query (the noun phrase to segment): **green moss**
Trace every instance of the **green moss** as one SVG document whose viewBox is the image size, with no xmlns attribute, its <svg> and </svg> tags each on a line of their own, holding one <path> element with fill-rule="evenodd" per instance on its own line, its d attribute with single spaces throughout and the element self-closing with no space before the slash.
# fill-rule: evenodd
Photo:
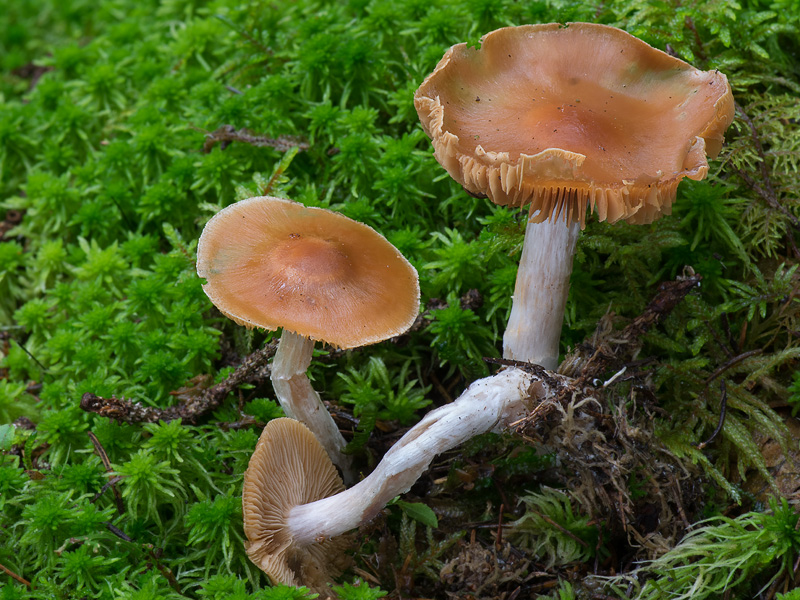
<svg viewBox="0 0 800 600">
<path fill-rule="evenodd" d="M 799 16 L 792 0 L 727 2 L 713 0 L 577 2 L 381 0 L 270 2 L 167 0 L 159 2 L 11 1 L 0 15 L 0 425 L 28 416 L 37 431 L 18 428 L 0 457 L 0 563 L 35 584 L 32 588 L 0 574 L 0 598 L 300 598 L 305 594 L 269 583 L 244 556 L 239 508 L 241 477 L 258 437 L 250 416 L 262 423 L 279 415 L 268 381 L 239 388 L 198 424 L 121 425 L 77 408 L 83 393 L 165 407 L 193 398 L 271 336 L 242 330 L 213 310 L 194 271 L 196 240 L 209 216 L 239 198 L 268 192 L 339 211 L 376 227 L 420 270 L 424 320 L 402 339 L 347 353 L 319 353 L 311 371 L 315 386 L 345 417 L 360 419 L 351 448 L 362 466 L 379 457 L 397 428 L 413 424 L 425 410 L 454 398 L 471 380 L 488 372 L 483 357 L 500 355 L 523 231 L 523 217 L 466 194 L 439 166 L 417 122 L 412 93 L 452 43 L 477 41 L 492 28 L 531 22 L 587 20 L 619 26 L 698 65 L 723 70 L 733 86 L 739 108 L 725 147 L 705 182 L 681 184 L 673 215 L 646 227 L 589 222 L 578 243 L 562 351 L 590 336 L 609 308 L 618 323 L 639 315 L 662 281 L 676 277 L 688 266 L 705 276 L 700 288 L 642 340 L 642 387 L 657 406 L 649 420 L 679 466 L 697 463 L 704 471 L 703 492 L 687 500 L 691 520 L 707 498 L 721 505 L 741 498 L 744 478 L 772 479 L 756 440 L 768 436 L 788 446 L 783 418 L 770 406 L 798 403 L 792 378 L 798 358 L 797 245 L 800 150 Z M 424 597 L 445 597 L 436 575 L 464 526 L 437 515 L 447 534 L 430 530 L 418 536 L 413 523 L 386 523 L 380 547 L 355 558 L 358 568 L 376 578 L 371 588 L 345 573 L 342 598 L 380 598 L 381 588 Z M 497 459 L 459 453 L 466 472 L 490 469 L 470 484 L 508 512 L 526 492 L 523 477 L 544 485 L 560 463 L 524 448 Z M 436 475 L 413 491 L 435 497 L 450 467 L 434 465 Z M 722 378 L 727 384 L 727 418 L 715 441 L 700 449 L 719 423 Z M 385 557 L 398 542 L 411 561 L 405 566 Z M 110 462 L 110 474 L 86 433 L 96 435 Z M 222 127 L 243 135 L 234 141 L 213 141 Z M 629 483 L 639 495 L 649 488 L 633 476 Z M 592 560 L 590 553 L 572 552 L 570 560 Z M 768 581 L 779 567 L 762 565 Z M 477 527 L 487 546 L 489 528 Z"/>
</svg>

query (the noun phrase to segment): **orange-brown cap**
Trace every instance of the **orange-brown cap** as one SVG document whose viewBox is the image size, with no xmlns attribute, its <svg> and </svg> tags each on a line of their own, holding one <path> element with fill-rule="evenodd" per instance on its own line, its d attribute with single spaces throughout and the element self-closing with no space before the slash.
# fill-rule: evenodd
<svg viewBox="0 0 800 600">
<path fill-rule="evenodd" d="M 197 273 L 207 280 L 204 291 L 222 313 L 242 325 L 273 330 L 281 328 L 343 348 L 351 348 L 378 342 L 400 334 L 411 326 L 419 310 L 419 286 L 416 270 L 385 238 L 370 227 L 329 210 L 307 207 L 289 200 L 270 197 L 253 197 L 228 206 L 210 220 L 203 231 L 198 244 Z"/>
<path fill-rule="evenodd" d="M 702 71 L 653 47 L 621 30 L 604 25 L 575 23 L 530 25 L 503 28 L 485 35 L 478 50 L 461 44 L 451 47 L 415 93 L 415 105 L 424 129 L 433 142 L 436 158 L 457 182 L 474 195 L 486 195 L 495 203 L 521 206 L 530 203 L 534 222 L 558 216 L 583 225 L 587 206 L 598 213 L 600 220 L 646 223 L 670 211 L 681 178 L 704 179 L 708 170 L 706 155 L 716 158 L 734 114 L 734 101 L 726 77 L 718 71 Z"/>
<path fill-rule="evenodd" d="M 345 553 L 348 537 L 333 538 L 304 546 L 294 542 L 287 526 L 289 511 L 295 506 L 312 502 L 343 491 L 344 486 L 327 454 L 310 430 L 300 422 L 290 418 L 278 418 L 269 422 L 263 430 L 244 476 L 243 499 L 244 532 L 247 538 L 246 551 L 251 560 L 269 576 L 273 583 L 305 586 L 325 597 L 332 595 L 326 583 L 348 565 Z"/>
</svg>

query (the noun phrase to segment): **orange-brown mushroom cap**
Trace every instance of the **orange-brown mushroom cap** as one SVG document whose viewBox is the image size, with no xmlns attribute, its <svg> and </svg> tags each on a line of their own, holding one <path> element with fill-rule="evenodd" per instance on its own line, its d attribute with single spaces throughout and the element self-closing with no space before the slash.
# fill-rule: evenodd
<svg viewBox="0 0 800 600">
<path fill-rule="evenodd" d="M 268 575 L 274 583 L 307 587 L 325 597 L 331 595 L 327 583 L 347 565 L 348 560 L 344 552 L 349 540 L 345 537 L 335 538 L 304 546 L 296 544 L 288 531 L 287 522 L 291 508 L 333 495 L 345 489 L 341 479 L 325 451 L 308 428 L 295 419 L 279 418 L 269 422 L 263 430 L 244 476 L 243 493 L 244 532 L 247 538 L 246 551 L 251 560 Z"/>
<path fill-rule="evenodd" d="M 203 289 L 215 305 L 227 316 L 242 325 L 274 330 L 281 327 L 307 337 L 344 348 L 363 346 L 398 335 L 410 327 L 419 311 L 419 286 L 416 270 L 385 238 L 370 227 L 329 210 L 307 207 L 289 200 L 270 197 L 255 197 L 232 204 L 213 217 L 202 232 L 198 246 L 197 272 L 208 281 Z"/>
<path fill-rule="evenodd" d="M 486 195 L 495 203 L 521 206 L 530 203 L 534 222 L 558 215 L 583 225 L 587 206 L 598 213 L 600 220 L 646 223 L 669 211 L 681 178 L 703 179 L 708 171 L 707 155 L 715 158 L 721 148 L 724 132 L 733 120 L 734 104 L 727 78 L 719 71 L 702 71 L 653 47 L 621 30 L 603 25 L 573 22 L 565 26 L 548 24 L 501 28 L 484 36 L 479 50 L 462 44 L 451 47 L 415 93 L 415 103 L 423 128 L 433 142 L 436 158 L 457 182 L 474 195 Z"/>
</svg>

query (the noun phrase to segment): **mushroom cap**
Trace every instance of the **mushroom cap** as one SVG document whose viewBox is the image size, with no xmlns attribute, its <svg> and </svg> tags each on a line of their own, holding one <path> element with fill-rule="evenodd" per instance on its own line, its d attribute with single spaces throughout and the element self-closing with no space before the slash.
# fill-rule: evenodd
<svg viewBox="0 0 800 600">
<path fill-rule="evenodd" d="M 733 96 L 725 75 L 717 71 L 701 71 L 614 27 L 587 23 L 546 24 L 501 28 L 484 36 L 479 49 L 460 44 L 449 49 L 415 94 L 415 103 L 423 128 L 433 142 L 436 158 L 470 194 L 489 197 L 496 204 L 523 206 L 529 203 L 533 222 L 559 217 L 584 225 L 587 204 L 602 220 L 647 223 L 670 211 L 681 178 L 704 179 L 708 170 L 706 155 L 716 158 L 734 114 Z"/>
<path fill-rule="evenodd" d="M 290 418 L 278 418 L 268 422 L 261 435 L 244 476 L 243 493 L 244 532 L 247 538 L 246 551 L 251 560 L 268 575 L 272 582 L 295 586 L 304 585 L 325 597 L 331 595 L 327 582 L 347 566 L 348 559 L 344 552 L 349 540 L 346 536 L 322 541 L 304 547 L 294 542 L 287 528 L 288 512 L 295 506 L 312 502 L 339 493 L 345 489 L 343 483 L 330 459 L 312 432 L 300 422 Z"/>
<path fill-rule="evenodd" d="M 253 197 L 228 206 L 213 217 L 204 228 L 198 244 L 197 273 L 207 280 L 204 291 L 221 312 L 241 325 L 275 330 L 282 327 L 297 334 L 344 348 L 351 348 L 378 342 L 400 334 L 409 328 L 418 314 L 420 293 L 416 270 L 384 237 L 368 226 L 329 210 L 307 207 L 289 200 L 271 197 Z"/>
</svg>

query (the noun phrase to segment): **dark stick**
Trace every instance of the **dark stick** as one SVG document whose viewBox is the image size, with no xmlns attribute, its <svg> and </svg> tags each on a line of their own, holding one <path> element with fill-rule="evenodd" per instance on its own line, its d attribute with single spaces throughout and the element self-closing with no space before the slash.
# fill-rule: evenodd
<svg viewBox="0 0 800 600">
<path fill-rule="evenodd" d="M 95 495 L 91 500 L 92 503 L 96 502 L 106 491 L 108 489 L 113 486 L 117 483 L 122 480 L 122 477 L 114 477 L 107 481 L 103 486 Z M 120 503 L 117 504 L 118 511 L 120 511 Z M 114 487 L 115 495 L 116 497 L 117 493 L 116 487 Z M 122 506 L 122 510 L 120 513 L 124 512 L 124 506 Z"/>
<path fill-rule="evenodd" d="M 725 421 L 727 404 L 727 393 L 725 381 L 723 378 L 720 382 L 721 399 L 720 404 L 720 415 L 717 427 L 716 428 L 708 440 L 697 445 L 697 448 L 701 450 L 705 448 L 708 444 L 712 442 L 722 429 Z"/>
<path fill-rule="evenodd" d="M 707 386 L 715 379 L 725 371 L 745 359 L 754 356 L 761 354 L 763 351 L 760 349 L 756 349 L 737 355 L 716 370 L 708 377 L 704 383 Z"/>
<path fill-rule="evenodd" d="M 684 20 L 685 25 L 693 34 L 695 41 L 697 54 L 700 59 L 704 61 L 708 60 L 708 57 L 705 51 L 704 43 L 696 27 L 692 18 L 687 15 Z"/>
<path fill-rule="evenodd" d="M 489 364 L 493 364 L 518 368 L 541 378 L 546 377 L 546 369 L 540 365 L 533 363 L 503 358 L 483 357 L 483 361 Z"/>
<path fill-rule="evenodd" d="M 130 424 L 139 423 L 156 423 L 160 421 L 168 422 L 180 418 L 184 424 L 198 424 L 200 418 L 219 407 L 228 394 L 242 384 L 263 380 L 269 376 L 270 368 L 267 361 L 275 354 L 278 341 L 274 341 L 247 356 L 239 367 L 220 383 L 191 396 L 176 406 L 162 408 L 145 406 L 138 402 L 114 397 L 104 398 L 88 392 L 82 397 L 80 405 L 83 410 Z"/>
<path fill-rule="evenodd" d="M 300 138 L 289 136 L 281 136 L 274 138 L 253 134 L 245 129 L 236 130 L 232 125 L 223 125 L 214 131 L 206 133 L 206 139 L 203 146 L 203 152 L 207 154 L 212 150 L 215 144 L 219 143 L 223 144 L 223 148 L 232 142 L 241 142 L 256 147 L 272 147 L 279 151 L 284 152 L 295 147 L 302 151 L 309 149 L 309 144 Z"/>
<path fill-rule="evenodd" d="M 120 529 L 115 526 L 109 522 L 105 522 L 107 529 L 112 533 L 121 539 L 128 542 L 134 541 L 128 536 Z"/>
<path fill-rule="evenodd" d="M 664 317 L 671 313 L 690 291 L 698 287 L 703 276 L 697 274 L 693 274 L 673 281 L 663 282 L 654 297 L 641 314 L 630 323 L 620 332 L 613 335 L 613 346 L 606 344 L 601 344 L 584 363 L 580 371 L 579 380 L 583 385 L 597 377 L 615 363 L 623 361 L 632 344 L 636 341 Z"/>
<path fill-rule="evenodd" d="M 41 371 L 47 372 L 47 368 L 24 346 L 17 341 L 12 338 L 12 339 L 17 345 L 20 348 L 43 370 Z"/>
<path fill-rule="evenodd" d="M 6 567 L 0 563 L 0 569 L 8 575 L 19 582 L 29 587 L 31 586 L 31 583 L 15 573 L 10 570 Z"/>
<path fill-rule="evenodd" d="M 170 585 L 178 594 L 183 595 L 181 588 L 177 580 L 171 570 L 160 562 L 159 557 L 160 552 L 157 554 L 152 544 L 145 544 L 144 546 L 147 550 L 156 567 L 167 580 Z"/>
<path fill-rule="evenodd" d="M 93 502 L 100 497 L 110 485 L 114 495 L 116 507 L 120 515 L 125 512 L 124 504 L 120 493 L 115 484 L 122 479 L 118 477 L 113 477 L 108 481 L 93 499 Z M 87 434 L 92 443 L 106 470 L 107 474 L 113 473 L 113 469 L 109 460 L 106 452 L 101 444 L 93 432 L 87 430 Z"/>
<path fill-rule="evenodd" d="M 495 547 L 496 551 L 500 551 L 502 548 L 503 522 L 503 511 L 505 507 L 505 504 L 501 503 L 499 510 L 499 513 L 497 527 L 497 531 L 495 543 Z"/>
</svg>

